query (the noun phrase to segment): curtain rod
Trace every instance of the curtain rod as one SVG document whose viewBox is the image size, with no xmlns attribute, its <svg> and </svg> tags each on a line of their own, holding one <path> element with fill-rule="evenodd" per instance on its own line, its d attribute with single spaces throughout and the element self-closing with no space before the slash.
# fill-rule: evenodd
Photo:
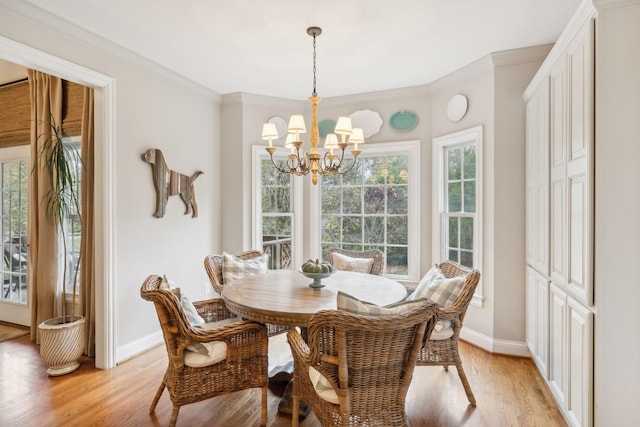
<svg viewBox="0 0 640 427">
<path fill-rule="evenodd" d="M 28 77 L 25 77 L 25 78 L 11 82 L 0 84 L 0 87 L 3 87 L 12 85 L 24 82 L 24 81 L 28 81 Z"/>
</svg>

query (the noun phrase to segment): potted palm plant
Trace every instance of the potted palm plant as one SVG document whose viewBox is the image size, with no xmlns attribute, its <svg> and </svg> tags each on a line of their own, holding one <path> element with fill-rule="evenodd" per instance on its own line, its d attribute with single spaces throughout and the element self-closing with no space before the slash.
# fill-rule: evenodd
<svg viewBox="0 0 640 427">
<path fill-rule="evenodd" d="M 74 146 L 64 138 L 61 129 L 51 119 L 51 136 L 44 139 L 38 153 L 36 166 L 49 179 L 50 189 L 43 197 L 42 202 L 45 206 L 47 219 L 54 225 L 62 242 L 63 255 L 62 284 L 62 316 L 47 319 L 38 326 L 40 333 L 40 350 L 43 361 L 49 366 L 47 373 L 52 376 L 62 375 L 75 371 L 79 366 L 78 360 L 83 353 L 84 343 L 85 317 L 75 314 L 80 256 L 68 263 L 67 236 L 65 226 L 71 216 L 80 212 L 80 198 L 75 171 L 78 165 L 83 165 L 78 152 Z M 68 314 L 66 285 L 69 274 L 73 274 L 71 308 Z M 78 223 L 82 229 L 81 219 Z"/>
</svg>

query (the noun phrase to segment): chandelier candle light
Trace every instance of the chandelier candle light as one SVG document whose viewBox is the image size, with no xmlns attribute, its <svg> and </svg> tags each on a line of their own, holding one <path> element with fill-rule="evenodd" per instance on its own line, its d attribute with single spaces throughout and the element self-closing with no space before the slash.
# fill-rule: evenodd
<svg viewBox="0 0 640 427">
<path fill-rule="evenodd" d="M 357 149 L 358 145 L 365 142 L 362 128 L 352 128 L 351 119 L 345 116 L 339 118 L 336 124 L 334 132 L 326 135 L 324 147 L 327 151 L 322 154 L 318 151 L 319 135 L 317 115 L 318 105 L 321 100 L 316 91 L 316 37 L 320 35 L 322 31 L 320 27 L 309 27 L 306 32 L 313 37 L 313 89 L 312 96 L 308 98 L 312 106 L 312 118 L 310 138 L 311 148 L 309 152 L 300 152 L 303 144 L 299 135 L 306 132 L 306 126 L 302 115 L 292 115 L 289 120 L 288 133 L 285 144 L 291 151 L 286 160 L 286 165 L 281 162 L 277 165 L 272 155 L 278 150 L 273 145 L 272 140 L 279 137 L 276 127 L 274 123 L 264 123 L 262 133 L 262 140 L 268 140 L 269 146 L 265 149 L 269 154 L 273 164 L 278 171 L 289 174 L 302 175 L 312 174 L 312 183 L 317 185 L 318 173 L 325 175 L 334 175 L 347 173 L 353 168 L 361 151 Z M 355 144 L 351 152 L 354 161 L 347 167 L 343 167 L 344 153 L 349 143 Z M 340 154 L 334 154 L 334 149 L 340 149 Z M 340 141 L 336 136 L 340 134 Z"/>
</svg>

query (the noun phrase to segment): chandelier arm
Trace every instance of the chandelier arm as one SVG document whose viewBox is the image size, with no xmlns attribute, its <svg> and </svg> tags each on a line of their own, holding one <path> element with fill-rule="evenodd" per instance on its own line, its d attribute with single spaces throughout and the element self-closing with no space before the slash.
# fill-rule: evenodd
<svg viewBox="0 0 640 427">
<path fill-rule="evenodd" d="M 287 165 L 289 168 L 289 173 L 296 173 L 293 171 L 297 171 L 299 168 L 301 163 L 300 160 L 299 156 L 295 154 L 290 154 L 287 158 Z"/>
<path fill-rule="evenodd" d="M 321 167 L 321 171 L 326 170 L 330 170 L 330 169 L 333 165 L 333 160 L 335 156 L 333 155 L 329 152 L 325 152 L 323 156 L 322 157 Z"/>
<path fill-rule="evenodd" d="M 340 171 L 339 174 L 344 174 L 350 172 L 356 164 L 357 162 L 357 157 L 355 157 L 354 156 L 353 161 L 349 167 L 349 168 L 343 171 Z"/>
<path fill-rule="evenodd" d="M 289 171 L 282 166 L 282 162 L 281 160 L 280 165 L 276 164 L 276 163 L 274 160 L 273 156 L 270 156 L 270 159 L 273 165 L 279 172 L 284 173 L 289 173 Z"/>
</svg>

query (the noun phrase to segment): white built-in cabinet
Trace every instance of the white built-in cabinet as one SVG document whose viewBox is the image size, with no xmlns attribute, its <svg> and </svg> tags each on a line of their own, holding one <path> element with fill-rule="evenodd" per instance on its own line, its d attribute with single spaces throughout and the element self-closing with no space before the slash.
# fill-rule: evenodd
<svg viewBox="0 0 640 427">
<path fill-rule="evenodd" d="M 595 12 L 591 11 L 581 19 L 573 19 L 573 27 L 565 31 L 525 93 L 527 130 L 526 135 L 526 262 L 526 323 L 527 343 L 535 364 L 548 385 L 567 420 L 572 426 L 593 426 L 593 354 L 594 302 L 593 298 L 594 150 L 594 104 Z"/>
</svg>

